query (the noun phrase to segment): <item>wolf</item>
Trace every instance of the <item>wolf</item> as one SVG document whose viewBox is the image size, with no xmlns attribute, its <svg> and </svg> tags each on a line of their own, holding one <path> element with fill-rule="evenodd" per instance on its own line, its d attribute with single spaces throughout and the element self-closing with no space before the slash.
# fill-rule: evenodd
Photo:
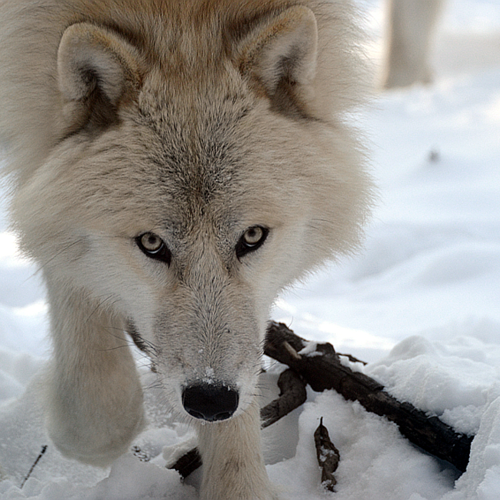
<svg viewBox="0 0 500 500">
<path fill-rule="evenodd" d="M 46 285 L 53 350 L 44 385 L 46 423 L 51 439 L 65 456 L 104 467 L 128 450 L 132 439 L 146 426 L 138 370 L 129 346 L 131 337 L 151 358 L 164 394 L 179 414 L 197 428 L 204 468 L 199 496 L 204 500 L 267 500 L 279 498 L 266 473 L 260 442 L 258 384 L 265 331 L 273 301 L 281 291 L 325 263 L 358 250 L 372 201 L 373 184 L 367 170 L 364 140 L 353 122 L 354 111 L 365 101 L 367 74 L 357 11 L 349 0 L 23 0 L 0 0 L 0 128 L 8 162 L 4 174 L 11 186 L 10 215 L 23 251 L 38 263 Z"/>
</svg>

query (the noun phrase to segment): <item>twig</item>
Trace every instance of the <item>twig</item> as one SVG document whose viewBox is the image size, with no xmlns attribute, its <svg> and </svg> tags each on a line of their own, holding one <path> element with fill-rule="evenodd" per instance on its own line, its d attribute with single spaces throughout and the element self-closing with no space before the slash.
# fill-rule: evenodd
<svg viewBox="0 0 500 500">
<path fill-rule="evenodd" d="M 45 453 L 47 449 L 48 445 L 43 445 L 40 453 L 31 467 L 29 471 L 22 482 L 20 488 L 22 489 L 24 485 L 31 475 L 34 469 L 37 465 L 40 460 Z"/>
<path fill-rule="evenodd" d="M 300 376 L 292 369 L 288 369 L 280 374 L 277 384 L 280 389 L 280 393 L 279 397 L 261 409 L 262 428 L 268 427 L 300 406 L 306 401 L 307 397 L 306 385 Z"/>
<path fill-rule="evenodd" d="M 361 360 L 350 354 L 346 354 L 337 352 L 337 355 L 342 357 L 346 357 L 350 362 L 355 363 L 359 363 L 364 365 L 365 367 L 367 364 L 367 362 Z"/>
</svg>

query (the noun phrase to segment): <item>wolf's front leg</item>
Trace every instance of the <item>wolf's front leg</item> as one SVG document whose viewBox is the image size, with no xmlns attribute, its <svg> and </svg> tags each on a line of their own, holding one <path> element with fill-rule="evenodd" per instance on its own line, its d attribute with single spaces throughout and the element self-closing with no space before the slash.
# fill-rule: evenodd
<svg viewBox="0 0 500 500">
<path fill-rule="evenodd" d="M 98 305 L 91 305 L 83 293 L 55 290 L 48 284 L 54 355 L 47 377 L 45 400 L 49 434 L 60 451 L 66 456 L 96 465 L 106 465 L 126 451 L 131 441 L 140 430 L 143 424 L 142 391 L 136 367 L 123 331 L 123 324 L 105 311 Z"/>
<path fill-rule="evenodd" d="M 203 462 L 203 476 L 200 500 L 274 500 L 278 498 L 268 478 L 266 473 L 261 450 L 260 415 L 258 404 L 255 400 L 244 414 L 224 422 L 213 424 L 200 425 L 198 432 L 199 438 L 199 447 Z"/>
</svg>

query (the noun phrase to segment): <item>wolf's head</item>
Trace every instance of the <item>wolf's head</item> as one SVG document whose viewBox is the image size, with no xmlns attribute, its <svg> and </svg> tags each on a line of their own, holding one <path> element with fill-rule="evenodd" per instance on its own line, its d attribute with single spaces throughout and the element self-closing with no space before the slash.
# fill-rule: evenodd
<svg viewBox="0 0 500 500">
<path fill-rule="evenodd" d="M 77 21 L 64 30 L 57 53 L 57 77 L 60 99 L 60 139 L 47 159 L 20 191 L 14 203 L 25 247 L 40 262 L 51 282 L 67 289 L 79 289 L 92 304 L 116 318 L 115 324 L 128 329 L 154 361 L 164 385 L 176 405 L 195 417 L 210 421 L 225 419 L 244 411 L 254 396 L 265 329 L 272 303 L 280 291 L 328 258 L 355 250 L 369 201 L 370 184 L 360 165 L 364 162 L 353 134 L 336 111 L 335 93 L 342 94 L 349 83 L 321 70 L 324 59 L 321 50 L 335 40 L 321 37 L 318 14 L 303 5 L 266 10 L 256 7 L 252 14 L 192 12 L 188 17 L 150 18 L 147 25 L 134 28 L 130 22 Z"/>
</svg>

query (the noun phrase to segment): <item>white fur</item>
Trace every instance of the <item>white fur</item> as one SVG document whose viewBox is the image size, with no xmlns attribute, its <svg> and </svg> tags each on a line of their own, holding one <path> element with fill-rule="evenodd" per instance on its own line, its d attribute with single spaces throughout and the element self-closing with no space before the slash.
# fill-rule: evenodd
<svg viewBox="0 0 500 500">
<path fill-rule="evenodd" d="M 0 1 L 0 128 L 7 144 L 13 193 L 11 215 L 23 249 L 40 264 L 47 285 L 54 352 L 45 395 L 48 431 L 58 448 L 69 457 L 104 466 L 125 451 L 144 424 L 141 388 L 129 348 L 129 332 L 152 359 L 165 394 L 183 417 L 198 426 L 204 473 L 201 497 L 205 500 L 270 500 L 277 497 L 267 478 L 261 454 L 256 386 L 269 310 L 279 292 L 329 259 L 356 251 L 371 202 L 371 182 L 364 169 L 364 152 L 357 133 L 347 124 L 349 113 L 364 101 L 365 71 L 353 7 L 347 1 L 227 0 L 4 0 Z M 205 380 L 237 388 L 240 404 L 231 419 L 202 426 L 182 409 L 182 388 Z M 171 251 L 171 262 L 152 259 L 141 251 L 136 238 L 149 231 L 161 237 Z M 257 250 L 239 258 L 235 252 L 246 229 L 258 225 L 269 228 L 268 240 Z"/>
</svg>

